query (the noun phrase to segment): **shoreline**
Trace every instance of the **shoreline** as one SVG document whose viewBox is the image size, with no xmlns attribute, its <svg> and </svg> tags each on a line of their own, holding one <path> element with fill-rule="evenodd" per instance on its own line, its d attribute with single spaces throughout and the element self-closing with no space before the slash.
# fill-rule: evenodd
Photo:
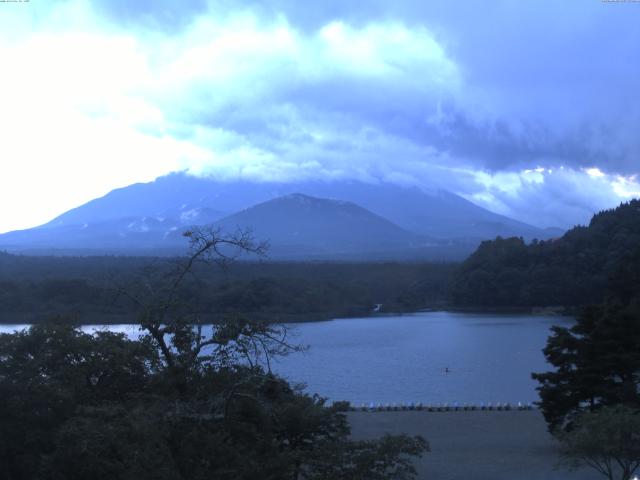
<svg viewBox="0 0 640 480">
<path fill-rule="evenodd" d="M 582 468 L 574 472 L 556 468 L 559 460 L 557 443 L 548 432 L 541 413 L 536 409 L 530 410 L 456 412 L 455 414 L 439 414 L 420 411 L 348 412 L 347 417 L 352 429 L 352 437 L 360 441 L 380 437 L 386 433 L 395 434 L 421 435 L 430 443 L 431 451 L 414 462 L 420 480 L 512 480 L 518 478 L 530 480 L 596 480 L 602 477 L 594 470 Z"/>
<path fill-rule="evenodd" d="M 576 310 L 564 307 L 526 307 L 476 308 L 445 306 L 436 306 L 418 310 L 386 312 L 370 312 L 326 313 L 318 312 L 305 315 L 289 314 L 242 313 L 237 315 L 257 320 L 265 320 L 273 324 L 292 324 L 326 322 L 337 320 L 373 318 L 396 317 L 439 312 L 477 314 L 550 316 L 571 316 L 576 314 Z M 69 323 L 88 326 L 137 325 L 134 314 L 116 314 L 67 312 L 53 315 L 45 319 L 38 314 L 21 312 L 14 313 L 0 312 L 0 325 L 8 326 L 15 325 L 27 325 L 59 321 L 56 316 L 63 318 L 68 317 Z M 223 318 L 226 314 L 208 314 L 210 319 L 213 315 Z M 214 324 L 215 322 L 207 320 L 202 324 Z M 269 318 L 277 318 L 272 321 L 268 321 Z M 82 322 L 83 316 L 88 321 Z"/>
</svg>

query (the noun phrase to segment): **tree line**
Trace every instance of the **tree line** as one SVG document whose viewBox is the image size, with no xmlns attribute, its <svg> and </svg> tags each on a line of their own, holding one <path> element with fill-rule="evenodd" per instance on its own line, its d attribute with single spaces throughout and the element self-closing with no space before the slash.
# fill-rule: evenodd
<svg viewBox="0 0 640 480">
<path fill-rule="evenodd" d="M 577 290 L 590 283 L 593 287 L 592 297 L 575 296 L 575 305 L 582 305 L 574 325 L 567 327 L 554 326 L 543 352 L 552 370 L 534 373 L 533 377 L 539 384 L 540 406 L 551 433 L 561 441 L 564 463 L 570 467 L 588 465 L 609 479 L 630 480 L 640 466 L 640 243 L 637 238 L 640 227 L 640 202 L 632 201 L 613 210 L 602 212 L 594 217 L 589 227 L 571 232 L 562 239 L 557 251 L 549 249 L 546 253 L 564 252 L 557 259 L 558 265 L 575 275 L 581 274 L 589 278 L 580 280 L 568 274 L 568 281 L 576 282 Z M 566 299 L 574 286 L 569 283 L 557 286 L 566 290 Z M 605 285 L 596 289 L 594 285 L 601 282 Z"/>
<path fill-rule="evenodd" d="M 213 321 L 229 313 L 239 313 L 270 321 L 298 321 L 369 315 L 373 304 L 383 304 L 384 310 L 400 312 L 447 304 L 448 298 L 448 285 L 456 264 L 444 263 L 411 263 L 391 262 L 369 263 L 323 262 L 244 262 L 240 261 L 219 269 L 210 269 L 196 264 L 191 275 L 181 284 L 182 294 Z M 157 258 L 85 257 L 28 257 L 0 254 L 0 321 L 13 322 L 20 320 L 32 322 L 58 315 L 75 316 L 89 323 L 132 322 L 132 306 L 117 294 L 116 282 L 135 282 L 143 271 L 149 277 L 161 278 L 171 271 L 175 259 Z"/>
<path fill-rule="evenodd" d="M 513 306 L 518 307 L 553 306 L 578 307 L 604 302 L 608 286 L 612 278 L 622 278 L 617 274 L 630 262 L 636 262 L 634 255 L 640 243 L 640 201 L 634 200 L 612 209 L 603 211 L 593 216 L 588 226 L 577 226 L 560 238 L 526 244 L 522 238 L 498 238 L 492 241 L 485 241 L 460 267 L 454 276 L 451 289 L 451 301 L 456 306 L 487 307 Z"/>
</svg>

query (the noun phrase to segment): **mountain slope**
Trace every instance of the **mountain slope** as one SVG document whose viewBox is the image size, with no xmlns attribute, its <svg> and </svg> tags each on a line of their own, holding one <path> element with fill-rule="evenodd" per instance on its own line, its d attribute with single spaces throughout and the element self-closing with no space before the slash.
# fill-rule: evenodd
<svg viewBox="0 0 640 480">
<path fill-rule="evenodd" d="M 190 209 L 182 212 L 181 217 L 127 217 L 115 219 L 103 219 L 97 222 L 78 224 L 63 222 L 34 229 L 14 232 L 0 236 L 0 245 L 19 246 L 32 251 L 42 250 L 46 253 L 56 253 L 55 249 L 72 250 L 77 253 L 152 253 L 156 251 L 168 253 L 180 253 L 187 245 L 181 233 L 191 226 L 201 224 L 214 224 L 229 232 L 239 229 L 250 229 L 256 239 L 269 241 L 272 246 L 269 254 L 281 258 L 293 258 L 301 256 L 338 256 L 351 253 L 358 254 L 415 248 L 424 244 L 425 240 L 350 202 L 315 198 L 301 194 L 292 194 L 264 202 L 219 220 L 215 212 L 202 208 Z"/>
<path fill-rule="evenodd" d="M 374 184 L 352 181 L 330 183 L 313 182 L 300 185 L 300 191 L 325 198 L 334 198 L 352 201 L 386 218 L 407 230 L 421 234 L 444 239 L 464 238 L 476 241 L 495 238 L 497 236 L 521 236 L 528 240 L 535 238 L 550 238 L 550 234 L 544 230 L 489 211 L 478 206 L 453 193 L 442 190 L 428 192 L 415 187 L 405 187 L 386 183 Z"/>
<path fill-rule="evenodd" d="M 301 194 L 290 194 L 254 206 L 220 220 L 217 224 L 228 230 L 239 228 L 250 228 L 256 238 L 268 239 L 277 253 L 288 252 L 324 254 L 331 253 L 338 254 L 405 249 L 418 247 L 427 242 L 417 235 L 404 230 L 385 219 L 353 203 L 335 200 L 322 199 Z"/>
<path fill-rule="evenodd" d="M 116 190 L 61 215 L 45 225 L 32 229 L 0 235 L 0 248 L 11 251 L 36 252 L 95 253 L 100 252 L 143 253 L 150 250 L 184 248 L 184 240 L 175 234 L 192 225 L 209 224 L 260 203 L 298 192 L 315 197 L 352 202 L 402 228 L 415 234 L 446 240 L 455 239 L 456 245 L 465 244 L 467 252 L 481 240 L 501 236 L 522 236 L 526 239 L 551 237 L 550 232 L 487 211 L 449 192 L 439 191 L 429 193 L 416 188 L 407 188 L 388 183 L 373 184 L 355 181 L 276 183 L 259 183 L 244 181 L 223 182 L 181 174 L 171 174 L 145 184 L 136 184 Z"/>
<path fill-rule="evenodd" d="M 520 239 L 514 238 L 483 242 L 476 252 L 461 265 L 453 284 L 453 300 L 459 306 L 579 306 L 603 302 L 609 288 L 614 286 L 617 292 L 627 291 L 629 296 L 640 296 L 640 200 L 633 200 L 612 210 L 607 210 L 594 215 L 588 226 L 575 227 L 558 239 L 525 245 Z"/>
<path fill-rule="evenodd" d="M 385 218 L 407 230 L 441 238 L 464 237 L 478 239 L 494 238 L 498 235 L 505 236 L 522 236 L 527 239 L 538 238 L 550 238 L 554 233 L 488 211 L 452 193 L 444 191 L 425 192 L 415 187 L 404 187 L 389 183 L 368 183 L 356 181 L 265 183 L 242 181 L 223 182 L 179 173 L 161 177 L 153 182 L 138 184 L 115 190 L 103 197 L 89 202 L 60 216 L 48 223 L 47 227 L 98 222 L 120 218 L 126 211 L 126 216 L 137 217 L 176 216 L 185 211 L 201 208 L 209 208 L 221 214 L 228 215 L 262 202 L 281 196 L 298 192 L 312 196 L 353 202 Z"/>
</svg>

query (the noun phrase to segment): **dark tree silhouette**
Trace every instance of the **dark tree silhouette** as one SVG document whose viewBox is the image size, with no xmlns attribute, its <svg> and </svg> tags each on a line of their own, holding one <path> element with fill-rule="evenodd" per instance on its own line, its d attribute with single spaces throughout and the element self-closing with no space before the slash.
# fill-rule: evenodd
<svg viewBox="0 0 640 480">
<path fill-rule="evenodd" d="M 344 403 L 328 405 L 323 397 L 307 395 L 270 371 L 269 358 L 299 349 L 288 342 L 285 329 L 235 316 L 225 317 L 209 328 L 189 299 L 188 281 L 197 281 L 198 266 L 202 261 L 227 262 L 241 252 L 262 253 L 264 246 L 254 244 L 247 232 L 227 236 L 219 230 L 196 230 L 187 233 L 191 247 L 187 256 L 162 274 L 144 275 L 117 290 L 137 307 L 142 337 L 134 341 L 121 334 L 102 332 L 92 335 L 64 323 L 37 325 L 19 333 L 0 336 L 0 479 L 6 480 L 157 479 L 323 480 L 412 479 L 416 473 L 410 459 L 427 451 L 429 446 L 421 437 L 387 436 L 377 441 L 357 442 L 350 439 Z"/>
</svg>

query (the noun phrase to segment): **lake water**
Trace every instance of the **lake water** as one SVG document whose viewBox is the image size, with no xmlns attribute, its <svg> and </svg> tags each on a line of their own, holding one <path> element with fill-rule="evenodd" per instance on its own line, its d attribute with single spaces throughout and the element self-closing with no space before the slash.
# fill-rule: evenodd
<svg viewBox="0 0 640 480">
<path fill-rule="evenodd" d="M 480 314 L 437 312 L 427 312 L 407 315 L 344 319 L 313 323 L 289 324 L 295 342 L 311 346 L 307 352 L 294 354 L 276 361 L 272 368 L 291 381 L 306 383 L 308 392 L 316 392 L 333 400 L 348 400 L 357 404 L 415 402 L 431 403 L 532 402 L 537 400 L 536 383 L 530 377 L 531 372 L 545 371 L 549 368 L 541 351 L 544 346 L 552 325 L 569 325 L 573 320 L 566 317 L 546 316 Z M 110 327 L 135 336 L 137 329 L 131 326 Z M 16 326 L 0 326 L 0 331 L 12 331 Z"/>
</svg>

